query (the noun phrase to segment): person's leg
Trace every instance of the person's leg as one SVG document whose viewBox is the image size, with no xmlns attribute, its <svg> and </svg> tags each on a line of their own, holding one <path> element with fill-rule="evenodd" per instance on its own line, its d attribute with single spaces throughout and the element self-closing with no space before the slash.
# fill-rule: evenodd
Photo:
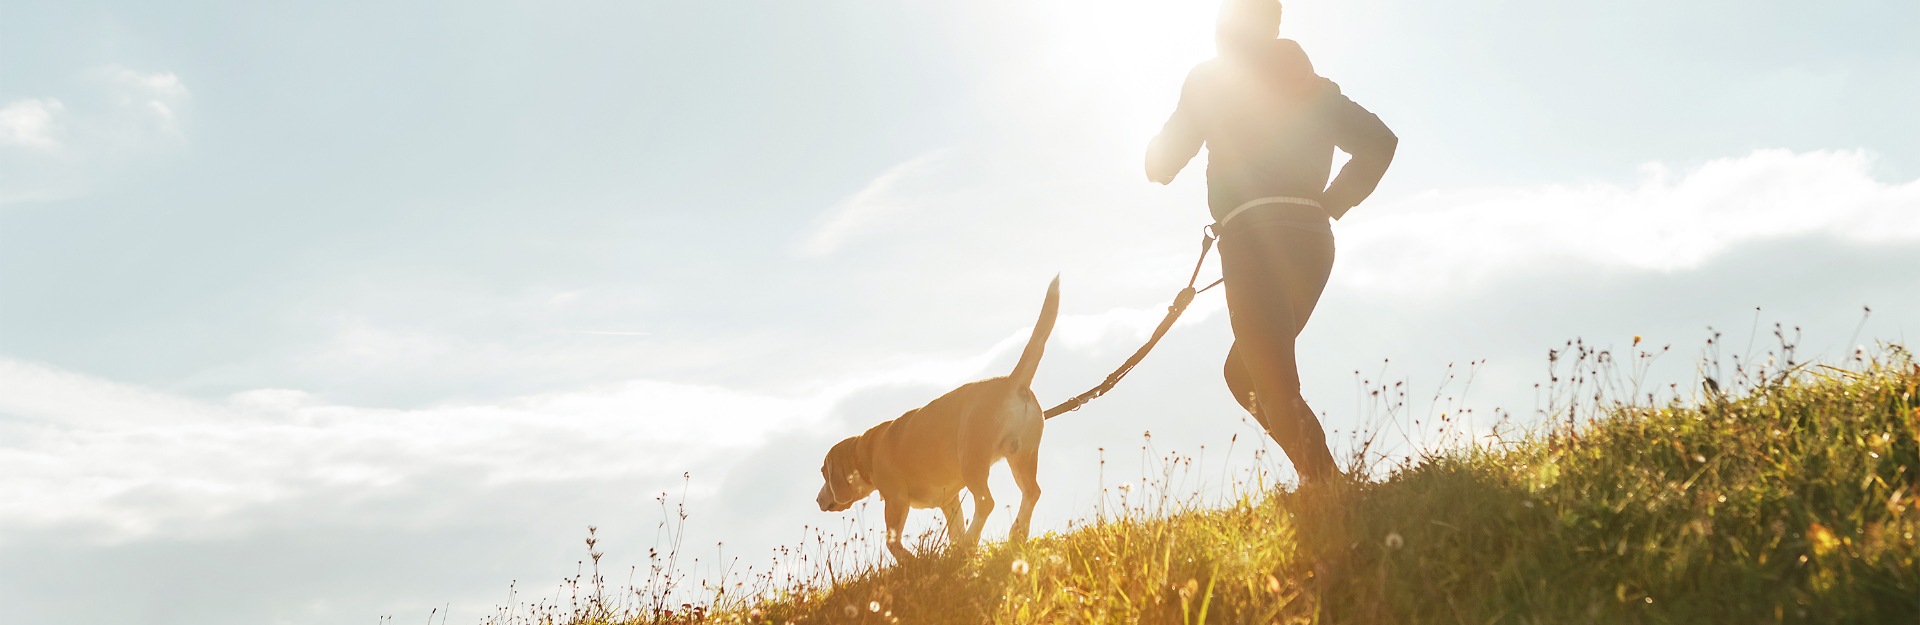
<svg viewBox="0 0 1920 625">
<path fill-rule="evenodd" d="M 1256 419 L 1288 456 L 1304 480 L 1311 481 L 1330 476 L 1337 470 L 1320 423 L 1299 390 L 1298 374 L 1291 349 L 1274 347 L 1240 350 L 1240 343 L 1265 344 L 1265 339 L 1248 339 L 1248 334 L 1236 330 L 1236 347 L 1227 364 L 1230 388 L 1239 384 L 1242 389 L 1234 389 L 1236 398 Z"/>
<path fill-rule="evenodd" d="M 1221 247 L 1230 316 L 1236 339 L 1224 368 L 1228 385 L 1240 404 L 1250 411 L 1292 460 L 1303 479 L 1310 481 L 1331 476 L 1337 471 L 1321 425 L 1301 393 L 1294 342 L 1313 309 L 1330 273 L 1333 249 L 1329 234 L 1254 222 L 1223 236 Z"/>
<path fill-rule="evenodd" d="M 1252 375 L 1240 354 L 1240 343 L 1236 339 L 1230 346 L 1223 367 L 1223 374 L 1230 392 L 1243 409 L 1254 415 L 1265 428 L 1264 418 L 1257 413 L 1254 401 L 1254 388 Z"/>
</svg>

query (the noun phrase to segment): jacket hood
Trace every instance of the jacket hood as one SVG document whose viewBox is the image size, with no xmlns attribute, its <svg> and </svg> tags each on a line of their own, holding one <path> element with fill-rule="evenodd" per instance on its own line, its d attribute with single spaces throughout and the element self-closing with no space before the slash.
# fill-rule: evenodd
<svg viewBox="0 0 1920 625">
<path fill-rule="evenodd" d="M 1220 58 L 1228 63 L 1248 69 L 1254 74 L 1281 85 L 1302 89 L 1306 88 L 1318 78 L 1310 60 L 1300 45 L 1291 39 L 1262 39 L 1249 41 L 1223 40 L 1219 42 Z"/>
</svg>

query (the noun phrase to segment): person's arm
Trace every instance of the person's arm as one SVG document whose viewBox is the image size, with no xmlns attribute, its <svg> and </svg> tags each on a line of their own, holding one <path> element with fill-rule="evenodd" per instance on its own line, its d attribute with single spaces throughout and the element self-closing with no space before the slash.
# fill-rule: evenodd
<svg viewBox="0 0 1920 625">
<path fill-rule="evenodd" d="M 1330 124 L 1334 132 L 1334 144 L 1351 157 L 1323 193 L 1323 204 L 1330 217 L 1338 219 L 1369 196 L 1375 189 L 1391 163 L 1397 147 L 1397 138 L 1378 117 L 1340 93 L 1337 84 L 1326 81 L 1327 94 L 1323 96 L 1330 99 Z"/>
<path fill-rule="evenodd" d="M 1149 144 L 1145 161 L 1146 176 L 1150 181 L 1162 184 L 1169 184 L 1175 177 L 1198 152 L 1205 142 L 1198 116 L 1198 71 L 1190 73 L 1183 87 L 1179 103 L 1159 134 Z"/>
</svg>

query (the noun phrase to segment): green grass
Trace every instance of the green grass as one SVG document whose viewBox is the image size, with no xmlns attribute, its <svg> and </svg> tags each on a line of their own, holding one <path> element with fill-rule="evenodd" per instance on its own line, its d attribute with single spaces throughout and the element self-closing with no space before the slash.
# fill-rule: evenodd
<svg viewBox="0 0 1920 625">
<path fill-rule="evenodd" d="M 1608 403 L 1588 420 L 1565 418 L 1503 443 L 1438 450 L 1375 479 L 1302 490 L 1253 490 L 1219 507 L 1111 517 L 1015 546 L 995 543 L 972 555 L 945 554 L 825 580 L 800 580 L 714 595 L 713 612 L 642 610 L 563 622 L 1046 623 L 1920 623 L 1920 369 L 1897 347 L 1885 358 L 1849 371 L 1820 367 L 1748 374 L 1734 397 L 1719 395 L 1717 382 L 1701 401 L 1657 406 Z"/>
</svg>

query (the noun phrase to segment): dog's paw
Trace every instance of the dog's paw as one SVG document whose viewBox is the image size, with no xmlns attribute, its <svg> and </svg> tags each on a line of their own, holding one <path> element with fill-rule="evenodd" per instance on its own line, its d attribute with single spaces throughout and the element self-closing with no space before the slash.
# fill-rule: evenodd
<svg viewBox="0 0 1920 625">
<path fill-rule="evenodd" d="M 949 550 L 957 555 L 968 556 L 976 552 L 978 548 L 978 539 L 971 540 L 963 538 L 962 539 L 951 541 L 949 545 Z"/>
</svg>

